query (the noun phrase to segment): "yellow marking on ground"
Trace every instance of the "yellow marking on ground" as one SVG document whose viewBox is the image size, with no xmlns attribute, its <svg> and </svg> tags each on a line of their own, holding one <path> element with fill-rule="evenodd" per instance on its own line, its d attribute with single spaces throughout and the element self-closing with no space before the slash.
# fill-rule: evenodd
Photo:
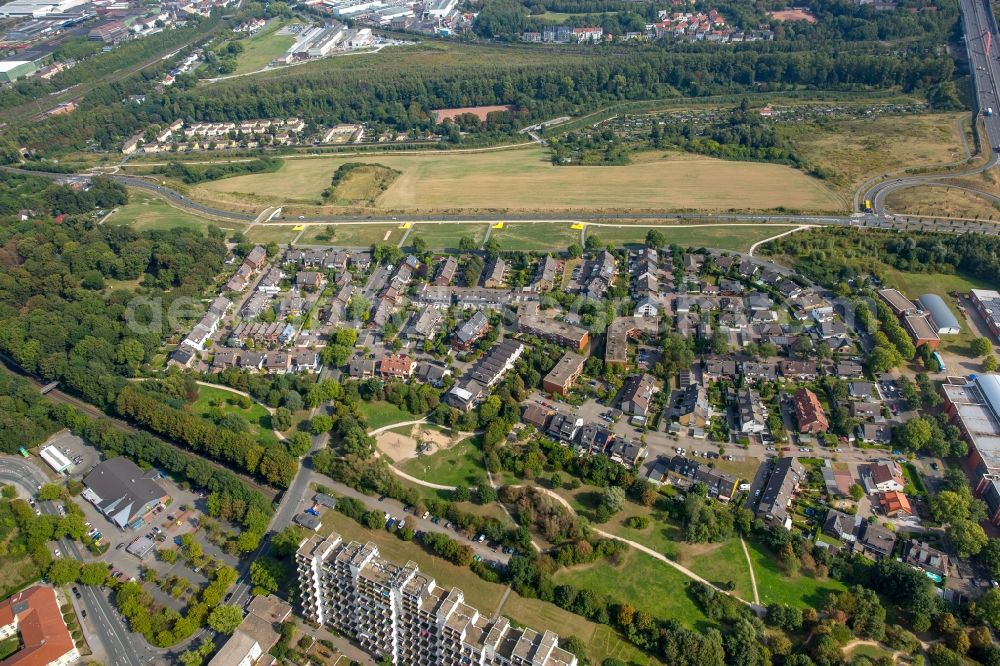
<svg viewBox="0 0 1000 666">
<path fill-rule="evenodd" d="M 576 230 L 580 230 L 584 229 L 584 224 L 582 223 L 576 223 L 572 225 L 571 224 L 571 229 Z"/>
<path fill-rule="evenodd" d="M 494 229 L 503 229 L 504 227 L 504 221 L 500 221 L 492 225 L 493 230 Z"/>
<path fill-rule="evenodd" d="M 303 231 L 305 230 L 305 226 L 300 224 L 293 227 L 292 231 Z"/>
<path fill-rule="evenodd" d="M 404 222 L 406 223 L 402 223 L 399 227 L 401 229 L 410 229 L 413 223 L 409 222 Z"/>
</svg>

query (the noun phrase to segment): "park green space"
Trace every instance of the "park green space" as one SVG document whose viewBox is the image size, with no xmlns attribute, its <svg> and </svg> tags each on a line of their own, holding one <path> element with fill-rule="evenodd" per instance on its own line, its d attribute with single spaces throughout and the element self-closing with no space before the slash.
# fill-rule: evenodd
<svg viewBox="0 0 1000 666">
<path fill-rule="evenodd" d="M 328 511 L 322 517 L 322 525 L 318 533 L 324 536 L 336 531 L 344 540 L 372 541 L 377 545 L 382 556 L 400 565 L 411 560 L 417 564 L 421 571 L 436 579 L 437 583 L 446 588 L 457 587 L 463 591 L 466 602 L 488 617 L 492 616 L 497 609 L 506 589 L 503 585 L 486 582 L 466 567 L 461 567 L 429 554 L 416 543 L 403 541 L 383 530 L 368 530 L 349 518 L 334 511 Z M 551 629 L 563 637 L 576 636 L 588 645 L 590 659 L 599 665 L 606 657 L 623 655 L 635 663 L 655 665 L 660 663 L 648 658 L 626 642 L 609 627 L 591 622 L 584 618 L 537 599 L 525 599 L 511 591 L 499 612 L 519 624 L 539 630 Z"/>
<path fill-rule="evenodd" d="M 304 232 L 298 241 L 298 245 L 323 245 L 343 247 L 370 247 L 376 243 L 388 243 L 393 245 L 397 244 L 405 232 L 401 229 L 399 224 L 351 224 L 343 223 L 327 225 L 310 225 L 306 227 Z M 332 236 L 328 237 L 332 229 Z"/>
<path fill-rule="evenodd" d="M 792 225 L 758 225 L 754 224 L 714 225 L 707 224 L 690 226 L 664 225 L 634 225 L 614 227 L 587 225 L 587 237 L 598 237 L 602 244 L 611 244 L 617 246 L 637 246 L 644 245 L 646 235 L 650 229 L 658 229 L 666 238 L 668 243 L 675 243 L 682 247 L 706 247 L 746 252 L 753 243 L 796 228 Z"/>
<path fill-rule="evenodd" d="M 245 49 L 237 58 L 237 66 L 233 74 L 243 74 L 257 71 L 265 67 L 274 59 L 284 54 L 297 38 L 293 35 L 280 35 L 276 33 L 289 22 L 273 21 L 257 34 L 250 38 L 240 42 Z"/>
<path fill-rule="evenodd" d="M 274 242 L 280 245 L 285 245 L 292 242 L 299 232 L 293 230 L 293 225 L 259 225 L 246 232 L 247 239 L 255 243 L 266 244 Z"/>
<path fill-rule="evenodd" d="M 407 240 L 407 245 L 411 246 L 415 238 L 419 236 L 427 243 L 427 247 L 432 250 L 455 251 L 459 250 L 459 242 L 464 237 L 471 237 L 478 248 L 485 238 L 488 227 L 488 223 L 474 224 L 450 223 L 415 223 Z"/>
<path fill-rule="evenodd" d="M 464 439 L 448 448 L 436 451 L 428 455 L 420 455 L 397 466 L 402 471 L 420 480 L 443 485 L 456 486 L 461 485 L 474 486 L 485 473 L 479 436 Z"/>
<path fill-rule="evenodd" d="M 830 578 L 819 580 L 799 573 L 793 576 L 789 576 L 782 572 L 776 557 L 763 546 L 750 539 L 747 545 L 757 581 L 761 604 L 781 603 L 801 608 L 811 607 L 822 608 L 825 600 L 829 594 L 843 591 L 847 588 L 842 582 Z"/>
<path fill-rule="evenodd" d="M 106 224 L 118 226 L 129 226 L 137 231 L 156 230 L 167 230 L 179 227 L 190 229 L 204 230 L 210 225 L 240 230 L 244 227 L 236 221 L 216 222 L 191 214 L 169 205 L 163 199 L 132 189 L 129 193 L 129 203 L 118 208 L 107 218 Z"/>
<path fill-rule="evenodd" d="M 843 210 L 846 202 L 819 180 L 790 167 L 773 164 L 740 162 L 673 153 L 641 153 L 626 166 L 554 166 L 546 149 L 535 146 L 525 148 L 463 153 L 438 151 L 416 154 L 379 154 L 286 160 L 277 173 L 244 175 L 201 184 L 191 189 L 194 198 L 227 204 L 301 204 L 321 206 L 323 192 L 337 168 L 348 162 L 378 163 L 402 173 L 377 200 L 374 210 L 409 211 L 473 211 L 530 210 L 560 211 L 603 210 L 760 210 L 780 208 L 813 212 Z M 320 213 L 345 209 L 334 206 L 322 206 Z"/>
<path fill-rule="evenodd" d="M 370 431 L 397 423 L 416 420 L 421 417 L 385 401 L 360 401 L 360 409 L 368 424 Z"/>
<path fill-rule="evenodd" d="M 691 628 L 704 629 L 713 625 L 686 591 L 691 579 L 668 565 L 640 551 L 630 549 L 624 553 L 617 565 L 605 560 L 561 570 L 553 577 L 556 584 L 568 583 L 582 589 L 589 589 L 618 601 L 627 601 L 638 609 L 648 612 L 656 618 L 672 618 Z"/>
<path fill-rule="evenodd" d="M 505 223 L 503 229 L 494 229 L 491 234 L 491 240 L 496 240 L 499 244 L 501 250 L 508 251 L 516 250 L 525 251 L 566 250 L 571 244 L 580 244 L 580 230 L 571 229 L 571 224 L 566 222 L 548 222 L 528 223 Z"/>
<path fill-rule="evenodd" d="M 200 416 L 207 418 L 213 407 L 212 402 L 222 401 L 221 409 L 226 413 L 238 414 L 244 417 L 250 424 L 255 434 L 263 440 L 276 443 L 277 439 L 272 430 L 270 414 L 264 406 L 256 402 L 252 402 L 250 407 L 245 409 L 239 405 L 240 395 L 226 389 L 199 385 L 198 390 L 198 397 L 191 405 L 192 412 Z"/>
</svg>

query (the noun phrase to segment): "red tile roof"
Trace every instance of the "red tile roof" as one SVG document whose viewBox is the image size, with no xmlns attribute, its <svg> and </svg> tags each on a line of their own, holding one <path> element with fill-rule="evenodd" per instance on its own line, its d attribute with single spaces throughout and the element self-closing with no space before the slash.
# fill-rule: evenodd
<svg viewBox="0 0 1000 666">
<path fill-rule="evenodd" d="M 821 432 L 829 429 L 829 424 L 821 405 L 815 393 L 808 389 L 802 388 L 797 391 L 794 397 L 797 418 L 800 432 Z"/>
<path fill-rule="evenodd" d="M 10 625 L 16 616 L 23 647 L 11 656 L 0 662 L 0 666 L 46 666 L 76 648 L 73 639 L 63 620 L 54 590 L 49 587 L 38 585 L 22 591 L 5 600 L 0 601 L 0 626 Z"/>
<path fill-rule="evenodd" d="M 878 499 L 880 505 L 887 515 L 902 511 L 908 514 L 913 513 L 910 503 L 906 495 L 901 492 L 892 491 L 881 493 Z"/>
</svg>

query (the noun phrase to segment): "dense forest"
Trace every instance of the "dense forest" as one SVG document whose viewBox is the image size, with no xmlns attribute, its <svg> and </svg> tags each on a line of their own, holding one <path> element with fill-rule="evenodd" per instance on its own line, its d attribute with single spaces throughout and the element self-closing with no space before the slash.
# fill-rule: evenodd
<svg viewBox="0 0 1000 666">
<path fill-rule="evenodd" d="M 16 182 L 31 195 L 22 202 L 35 202 L 37 219 L 9 223 L 0 230 L 0 349 L 28 372 L 59 381 L 90 402 L 105 407 L 113 402 L 124 381 L 159 350 L 169 318 L 165 316 L 174 301 L 187 297 L 200 298 L 204 288 L 216 279 L 226 254 L 221 232 L 211 229 L 207 238 L 196 230 L 182 230 L 138 232 L 124 227 L 93 225 L 93 218 L 71 212 L 59 225 L 46 216 L 66 209 L 69 194 L 85 200 L 104 189 L 120 204 L 123 194 L 118 185 L 108 182 L 83 193 L 33 177 L 25 178 L 4 174 L 0 176 L 0 191 L 11 189 Z M 139 287 L 107 286 L 115 281 L 137 281 Z M 132 299 L 142 295 L 141 305 Z"/>
</svg>

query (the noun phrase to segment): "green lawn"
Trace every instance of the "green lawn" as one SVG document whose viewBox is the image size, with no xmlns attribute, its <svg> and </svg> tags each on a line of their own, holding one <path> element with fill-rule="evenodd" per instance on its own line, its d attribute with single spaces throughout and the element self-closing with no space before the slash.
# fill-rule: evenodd
<svg viewBox="0 0 1000 666">
<path fill-rule="evenodd" d="M 680 543 L 677 561 L 712 583 L 719 585 L 731 581 L 735 583 L 734 594 L 747 601 L 753 601 L 753 592 L 749 567 L 738 538 L 734 537 L 720 543 L 706 544 L 694 544 Z"/>
<path fill-rule="evenodd" d="M 781 233 L 795 227 L 788 225 L 715 225 L 708 224 L 694 227 L 677 227 L 669 225 L 616 227 L 587 226 L 587 236 L 597 236 L 603 244 L 624 245 L 642 245 L 649 230 L 655 228 L 662 232 L 670 243 L 676 243 L 683 247 L 707 247 L 743 251 L 747 250 L 755 242 Z"/>
<path fill-rule="evenodd" d="M 766 605 L 772 603 L 782 603 L 802 608 L 809 607 L 821 607 L 829 592 L 842 592 L 847 587 L 842 583 L 834 579 L 817 580 L 801 574 L 789 577 L 782 572 L 776 558 L 763 546 L 751 540 L 746 543 L 754 566 L 761 602 Z"/>
<path fill-rule="evenodd" d="M 459 247 L 459 242 L 462 237 L 467 236 L 473 239 L 477 247 L 483 242 L 488 228 L 488 224 L 444 224 L 416 223 L 413 228 L 407 240 L 407 246 L 412 246 L 413 239 L 418 236 L 426 242 L 429 249 L 436 250 L 457 251 Z"/>
<path fill-rule="evenodd" d="M 424 481 L 451 486 L 464 485 L 468 486 L 475 485 L 485 472 L 479 437 L 469 437 L 446 449 L 437 451 L 429 455 L 423 455 L 405 462 L 398 468 L 409 474 Z"/>
<path fill-rule="evenodd" d="M 368 423 L 370 430 L 378 429 L 391 424 L 408 421 L 416 420 L 420 417 L 385 401 L 361 401 L 360 408 Z"/>
<path fill-rule="evenodd" d="M 223 224 L 193 215 L 169 205 L 160 198 L 141 193 L 135 190 L 130 190 L 128 204 L 120 207 L 107 218 L 106 224 L 118 226 L 130 226 L 138 231 L 151 230 L 168 230 L 176 227 L 203 230 L 210 225 L 223 227 Z M 242 229 L 243 225 L 234 221 L 227 221 L 224 228 Z"/>
<path fill-rule="evenodd" d="M 704 629 L 713 625 L 687 593 L 689 578 L 668 565 L 632 548 L 626 552 L 617 566 L 605 560 L 558 571 L 553 578 L 557 584 L 568 583 L 582 589 L 589 589 L 619 601 L 626 601 L 658 618 L 673 618 L 691 628 Z"/>
<path fill-rule="evenodd" d="M 273 242 L 283 246 L 292 242 L 299 232 L 293 230 L 293 226 L 289 225 L 278 226 L 260 225 L 247 232 L 247 238 L 255 243 L 265 244 Z"/>
<path fill-rule="evenodd" d="M 194 413 L 206 418 L 212 409 L 212 402 L 219 400 L 223 401 L 222 408 L 226 413 L 232 413 L 242 415 L 250 424 L 260 439 L 267 442 L 276 442 L 277 438 L 272 431 L 270 415 L 266 407 L 254 401 L 248 409 L 244 409 L 238 405 L 239 395 L 225 389 L 205 386 L 198 386 L 199 394 L 197 399 L 191 406 Z"/>
<path fill-rule="evenodd" d="M 926 489 L 922 479 L 919 473 L 912 463 L 906 463 L 903 467 L 904 475 L 908 485 L 912 485 L 915 492 L 912 494 L 919 495 L 926 495 Z"/>
<path fill-rule="evenodd" d="M 16 634 L 0 642 L 0 660 L 3 660 L 17 652 L 21 646 L 19 635 Z"/>
<path fill-rule="evenodd" d="M 257 71 L 265 67 L 274 59 L 284 54 L 295 41 L 295 35 L 275 35 L 287 22 L 273 22 L 263 30 L 249 39 L 240 42 L 245 49 L 237 58 L 237 67 L 233 74 L 243 74 Z"/>
<path fill-rule="evenodd" d="M 388 243 L 396 245 L 406 231 L 399 228 L 400 224 L 335 224 L 333 225 L 309 225 L 299 239 L 298 244 L 303 245 L 322 245 L 344 247 L 369 247 L 376 243 Z M 327 238 L 331 230 L 333 235 Z"/>
<path fill-rule="evenodd" d="M 555 250 L 566 250 L 572 243 L 580 244 L 580 230 L 574 230 L 569 223 L 561 222 L 545 222 L 543 223 L 505 223 L 503 229 L 492 229 L 491 239 L 496 239 L 499 243 L 502 250 L 536 251 Z"/>
</svg>

